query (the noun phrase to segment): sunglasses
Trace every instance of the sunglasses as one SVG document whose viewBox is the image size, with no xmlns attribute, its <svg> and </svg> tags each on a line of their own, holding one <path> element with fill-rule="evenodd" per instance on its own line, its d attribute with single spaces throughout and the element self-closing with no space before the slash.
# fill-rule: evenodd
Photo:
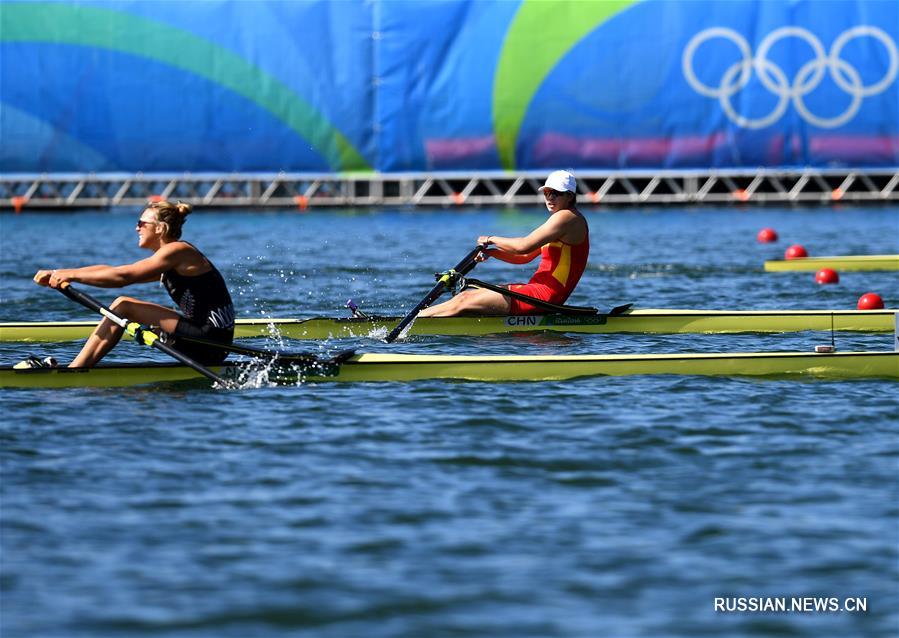
<svg viewBox="0 0 899 638">
<path fill-rule="evenodd" d="M 543 190 L 545 198 L 549 199 L 562 196 L 565 192 L 562 192 L 547 188 Z"/>
<path fill-rule="evenodd" d="M 142 228 L 148 224 L 152 225 L 156 225 L 157 223 L 158 222 L 139 219 L 137 223 L 137 228 Z"/>
</svg>

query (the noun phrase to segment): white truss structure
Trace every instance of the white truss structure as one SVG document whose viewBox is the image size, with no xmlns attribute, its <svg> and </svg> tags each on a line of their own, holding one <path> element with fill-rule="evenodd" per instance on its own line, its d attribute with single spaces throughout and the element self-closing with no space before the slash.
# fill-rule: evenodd
<svg viewBox="0 0 899 638">
<path fill-rule="evenodd" d="M 14 174 L 0 174 L 0 209 L 65 209 L 140 206 L 152 199 L 181 200 L 208 207 L 279 208 L 313 208 L 371 206 L 409 207 L 504 206 L 532 205 L 541 200 L 538 190 L 547 172 L 438 173 L 290 174 Z M 674 204 L 899 202 L 899 169 L 808 169 L 779 169 L 699 171 L 581 171 L 577 172 L 580 205 L 661 205 Z"/>
</svg>

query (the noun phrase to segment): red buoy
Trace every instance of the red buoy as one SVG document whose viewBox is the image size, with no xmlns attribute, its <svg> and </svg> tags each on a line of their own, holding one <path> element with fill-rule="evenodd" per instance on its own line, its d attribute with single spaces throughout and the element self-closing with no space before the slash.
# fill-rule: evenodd
<svg viewBox="0 0 899 638">
<path fill-rule="evenodd" d="M 767 227 L 760 230 L 757 235 L 757 241 L 761 243 L 769 243 L 778 241 L 778 236 L 776 232 L 773 228 Z"/>
<path fill-rule="evenodd" d="M 834 270 L 829 268 L 825 268 L 817 271 L 815 279 L 818 284 L 835 284 L 839 282 L 839 274 Z"/>
<path fill-rule="evenodd" d="M 857 305 L 857 309 L 862 310 L 871 310 L 882 309 L 885 307 L 882 298 L 877 294 L 872 292 L 862 295 L 859 299 Z"/>
<path fill-rule="evenodd" d="M 806 250 L 803 246 L 798 244 L 794 244 L 789 247 L 785 252 L 785 259 L 789 260 L 803 258 L 809 256 Z"/>
</svg>

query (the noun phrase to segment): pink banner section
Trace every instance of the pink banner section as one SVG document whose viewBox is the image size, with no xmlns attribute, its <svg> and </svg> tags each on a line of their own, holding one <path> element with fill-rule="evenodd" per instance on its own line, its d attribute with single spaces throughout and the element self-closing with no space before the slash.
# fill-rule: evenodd
<svg viewBox="0 0 899 638">
<path fill-rule="evenodd" d="M 752 143 L 737 138 L 746 136 L 730 132 L 721 132 L 706 136 L 658 137 L 636 139 L 584 138 L 551 133 L 540 137 L 533 150 L 533 161 L 544 166 L 564 165 L 635 166 L 680 166 L 694 164 L 715 165 L 714 158 L 721 153 L 730 153 L 733 147 Z M 899 136 L 808 135 L 784 135 L 776 134 L 769 137 L 760 149 L 765 149 L 759 159 L 770 165 L 824 164 L 838 162 L 842 164 L 881 165 L 899 161 Z"/>
<path fill-rule="evenodd" d="M 899 162 L 899 136 L 829 135 L 818 134 L 809 136 L 795 134 L 788 137 L 778 134 L 771 137 L 767 145 L 766 161 L 769 165 L 810 164 L 855 164 L 863 166 L 879 165 Z"/>
<path fill-rule="evenodd" d="M 583 138 L 551 133 L 541 136 L 534 148 L 534 159 L 539 163 L 547 165 L 567 159 L 568 163 L 585 164 L 616 165 L 651 164 L 658 165 L 670 165 L 672 161 L 678 163 L 692 159 L 699 160 L 707 158 L 718 149 L 724 146 L 728 139 L 728 133 L 718 133 L 708 136 L 664 137 L 633 139 L 591 138 Z"/>
<path fill-rule="evenodd" d="M 642 165 L 667 166 L 709 162 L 716 153 L 727 152 L 735 143 L 733 132 L 720 132 L 707 136 L 657 137 L 636 139 L 584 138 L 554 133 L 542 135 L 534 147 L 533 160 L 542 165 L 551 166 L 559 163 L 575 166 L 596 164 L 605 166 Z M 894 162 L 899 158 L 899 137 L 886 136 L 816 135 L 808 137 L 794 135 L 787 137 L 777 134 L 770 137 L 765 145 L 765 161 L 770 165 L 807 163 L 810 157 L 814 163 L 839 161 L 870 165 Z M 433 168 L 450 168 L 470 162 L 474 159 L 493 157 L 496 152 L 496 141 L 494 135 L 457 139 L 430 139 L 425 142 L 429 165 Z"/>
<path fill-rule="evenodd" d="M 458 163 L 463 163 L 473 158 L 488 155 L 495 158 L 497 153 L 496 148 L 496 140 L 494 134 L 480 137 L 464 138 L 426 139 L 425 144 L 427 159 L 430 166 L 435 168 L 451 166 Z"/>
<path fill-rule="evenodd" d="M 819 136 L 809 138 L 809 148 L 810 152 L 816 160 L 828 160 L 832 158 L 837 158 L 844 162 L 864 164 L 881 164 L 899 161 L 899 137 L 893 136 Z"/>
</svg>

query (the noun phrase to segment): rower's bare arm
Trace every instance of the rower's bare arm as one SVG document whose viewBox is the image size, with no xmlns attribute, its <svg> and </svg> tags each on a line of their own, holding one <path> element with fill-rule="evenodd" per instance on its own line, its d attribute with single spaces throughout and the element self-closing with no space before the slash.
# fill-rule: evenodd
<svg viewBox="0 0 899 638">
<path fill-rule="evenodd" d="M 165 246 L 149 257 L 131 264 L 117 266 L 103 265 L 96 265 L 71 269 L 59 269 L 48 271 L 38 271 L 33 280 L 38 284 L 55 288 L 65 282 L 81 283 L 104 288 L 117 288 L 136 283 L 142 283 L 157 280 L 162 273 L 175 267 L 179 262 L 183 249 L 176 246 Z"/>
<path fill-rule="evenodd" d="M 518 246 L 525 238 L 515 238 L 503 237 L 491 235 L 479 237 L 478 242 L 487 245 L 493 244 L 494 248 L 484 251 L 485 255 L 494 257 L 508 263 L 517 264 L 523 264 L 531 261 L 540 254 L 540 247 L 538 246 L 533 250 L 525 252 L 521 252 Z"/>
<path fill-rule="evenodd" d="M 111 268 L 112 266 L 102 264 L 73 269 L 42 269 L 38 271 L 32 279 L 37 285 L 56 287 L 60 284 L 67 281 L 79 281 L 71 277 L 71 273 L 77 271 L 87 273 L 100 271 Z"/>
<path fill-rule="evenodd" d="M 65 277 L 66 273 L 73 269 L 60 268 L 48 269 L 42 269 L 37 271 L 31 279 L 39 286 L 50 286 L 50 280 L 55 277 L 61 283 L 64 281 L 71 281 L 71 279 Z M 85 267 L 85 271 L 88 268 L 108 268 L 111 266 L 101 265 L 96 266 L 89 266 Z M 62 273 L 62 278 L 60 278 L 60 273 Z"/>
<path fill-rule="evenodd" d="M 566 234 L 577 222 L 578 217 L 569 211 L 563 211 L 553 215 L 545 222 L 525 237 L 510 238 L 502 237 L 491 237 L 492 241 L 495 247 L 508 255 L 512 256 L 512 259 L 505 259 L 497 254 L 497 258 L 514 263 L 525 263 L 530 261 L 540 254 L 541 247 L 548 243 L 562 239 Z"/>
<path fill-rule="evenodd" d="M 520 255 L 505 251 L 499 248 L 494 248 L 485 250 L 487 255 L 508 263 L 515 264 L 522 264 L 530 262 L 540 254 L 540 250 L 539 249 L 528 254 Z M 494 237 L 494 239 L 507 239 L 505 238 L 498 238 Z"/>
</svg>

